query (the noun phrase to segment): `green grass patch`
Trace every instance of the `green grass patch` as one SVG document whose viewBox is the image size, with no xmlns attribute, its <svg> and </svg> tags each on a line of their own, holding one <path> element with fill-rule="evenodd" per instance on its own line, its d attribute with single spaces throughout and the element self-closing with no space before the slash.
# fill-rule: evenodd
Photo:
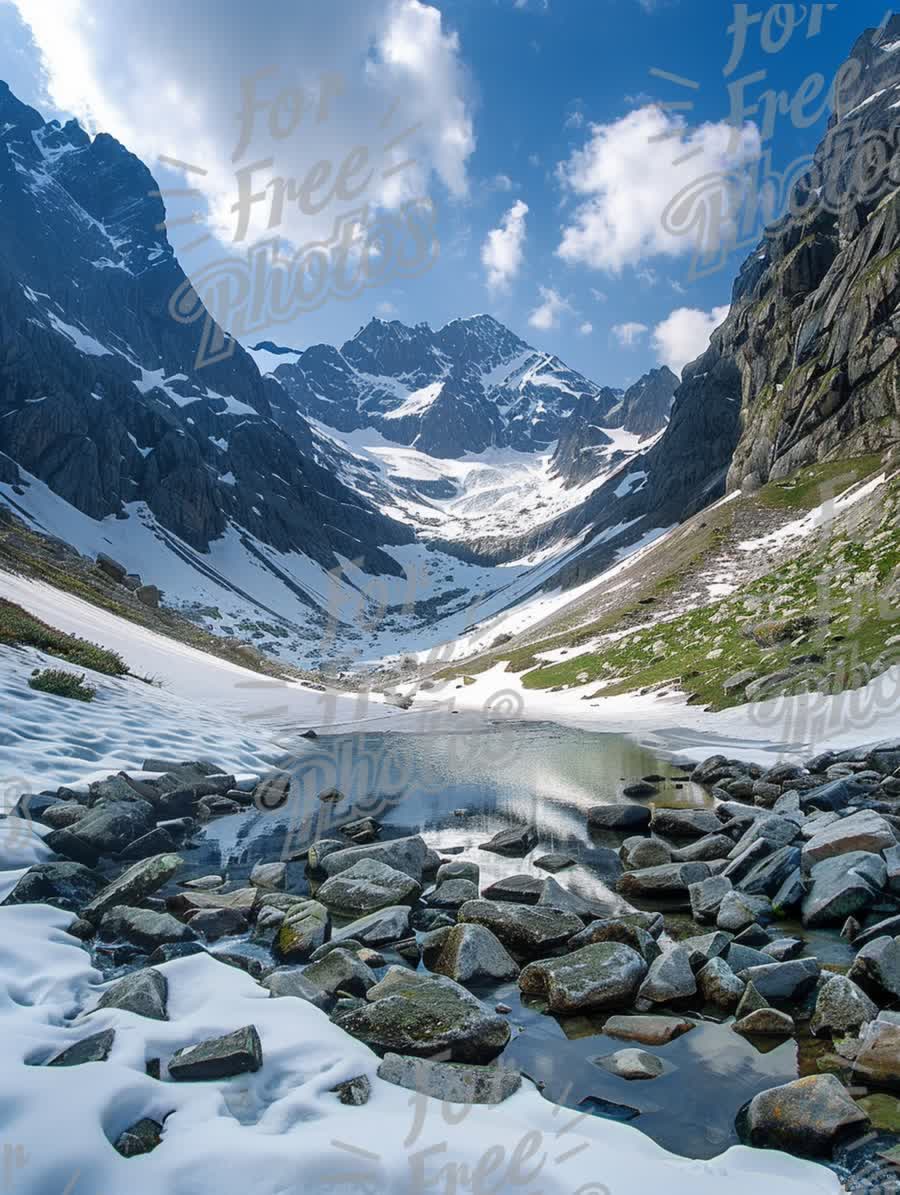
<svg viewBox="0 0 900 1195">
<path fill-rule="evenodd" d="M 61 669 L 36 670 L 28 680 L 29 687 L 38 691 L 84 702 L 91 702 L 96 695 L 96 689 L 85 683 L 85 675 L 71 673 Z"/>
<path fill-rule="evenodd" d="M 84 667 L 112 676 L 126 675 L 130 670 L 119 654 L 85 640 L 60 631 L 43 622 L 19 606 L 4 599 L 0 599 L 0 644 L 15 647 L 32 647 L 76 666 Z"/>
<path fill-rule="evenodd" d="M 808 511 L 831 497 L 835 497 L 878 470 L 882 462 L 880 453 L 865 457 L 824 463 L 797 472 L 787 479 L 770 482 L 758 492 L 757 500 L 770 507 Z"/>
</svg>

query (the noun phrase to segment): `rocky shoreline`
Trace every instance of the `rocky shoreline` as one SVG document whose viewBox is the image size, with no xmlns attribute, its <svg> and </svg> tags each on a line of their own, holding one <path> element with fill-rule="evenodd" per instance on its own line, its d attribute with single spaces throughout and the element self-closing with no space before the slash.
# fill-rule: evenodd
<svg viewBox="0 0 900 1195">
<path fill-rule="evenodd" d="M 709 808 L 666 808 L 654 776 L 627 788 L 632 801 L 589 809 L 590 830 L 616 842 L 623 869 L 610 901 L 585 899 L 565 886 L 568 857 L 541 852 L 539 832 L 527 825 L 503 831 L 480 848 L 511 859 L 528 857 L 547 876 L 514 875 L 481 890 L 479 864 L 432 850 L 420 835 L 386 839 L 375 820 L 338 822 L 337 837 L 314 841 L 289 859 L 257 863 L 242 887 L 220 874 L 191 875 L 190 852 L 209 819 L 250 809 L 273 810 L 290 797 L 289 774 L 237 778 L 204 761 L 146 760 L 141 772 L 20 799 L 12 815 L 32 821 L 49 858 L 27 867 L 2 904 L 50 904 L 73 914 L 69 928 L 112 982 L 95 1006 L 166 1021 L 168 990 L 160 964 L 199 952 L 247 972 L 273 997 L 305 1000 L 381 1057 L 379 1078 L 452 1102 L 497 1104 L 519 1090 L 523 1076 L 501 1059 L 513 1033 L 509 1006 L 490 998 L 491 988 L 515 982 L 523 999 L 557 1017 L 609 1013 L 601 1033 L 623 1045 L 596 1062 L 626 1082 L 652 1082 L 665 1068 L 657 1050 L 706 1021 L 724 1023 L 763 1050 L 802 1032 L 823 1040 L 820 1071 L 760 1093 L 736 1113 L 738 1134 L 746 1143 L 830 1162 L 849 1171 L 891 1169 L 900 1102 L 889 1095 L 900 1086 L 900 739 L 766 769 L 717 756 L 681 768 L 717 802 Z M 265 1061 L 256 1027 L 250 1023 L 147 1062 L 147 1074 L 161 1081 L 202 1081 L 255 1072 Z M 785 918 L 810 930 L 833 926 L 852 947 L 855 958 L 846 973 L 813 957 L 802 934 L 778 931 Z M 42 1064 L 68 1067 L 108 1059 L 114 1030 L 86 1035 Z M 151 1151 L 164 1137 L 164 1122 L 142 1117 L 114 1142 L 123 1157 Z M 369 1099 L 369 1080 L 362 1074 L 334 1088 L 341 1102 L 357 1106 Z"/>
</svg>

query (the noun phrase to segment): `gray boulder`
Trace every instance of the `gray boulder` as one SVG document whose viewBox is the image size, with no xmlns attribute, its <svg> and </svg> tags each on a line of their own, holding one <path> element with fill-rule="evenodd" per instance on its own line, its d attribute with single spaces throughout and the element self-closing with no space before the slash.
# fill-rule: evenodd
<svg viewBox="0 0 900 1195">
<path fill-rule="evenodd" d="M 341 947 L 331 951 L 324 957 L 306 967 L 303 973 L 307 981 L 314 984 L 323 991 L 332 996 L 341 991 L 357 996 L 365 996 L 377 982 L 377 978 L 373 971 L 352 952 Z"/>
<path fill-rule="evenodd" d="M 721 823 L 714 810 L 698 809 L 684 809 L 657 807 L 653 813 L 650 824 L 651 830 L 655 833 L 667 835 L 671 837 L 699 838 L 709 834 L 716 834 L 721 828 Z"/>
<path fill-rule="evenodd" d="M 740 933 L 761 920 L 771 918 L 771 903 L 764 897 L 749 895 L 742 891 L 732 891 L 723 898 L 717 914 L 716 924 L 719 929 L 734 934 Z"/>
<path fill-rule="evenodd" d="M 115 983 L 104 993 L 93 1011 L 104 1009 L 118 1009 L 156 1020 L 167 1020 L 167 1002 L 168 986 L 165 976 L 153 968 L 146 968 L 127 975 Z"/>
<path fill-rule="evenodd" d="M 813 1034 L 838 1036 L 857 1031 L 863 1024 L 875 1020 L 878 1014 L 878 1006 L 847 976 L 835 975 L 824 983 L 819 992 L 814 1013 L 809 1026 Z"/>
<path fill-rule="evenodd" d="M 264 889 L 284 889 L 287 871 L 285 862 L 277 861 L 275 862 L 257 862 L 250 872 L 249 883 L 253 886 Z"/>
<path fill-rule="evenodd" d="M 848 973 L 848 977 L 857 984 L 874 999 L 891 1003 L 900 1000 L 900 940 L 886 936 L 868 943 L 859 951 Z"/>
<path fill-rule="evenodd" d="M 664 1063 L 657 1056 L 636 1048 L 627 1048 L 596 1060 L 597 1064 L 610 1073 L 629 1081 L 647 1081 L 660 1076 L 665 1071 Z"/>
<path fill-rule="evenodd" d="M 603 921 L 594 921 L 569 940 L 568 949 L 573 952 L 584 946 L 606 942 L 618 942 L 628 946 L 637 951 L 648 965 L 661 954 L 661 949 L 652 935 L 639 925 L 622 918 L 615 918 Z"/>
<path fill-rule="evenodd" d="M 771 1037 L 782 1036 L 787 1037 L 793 1035 L 795 1031 L 795 1024 L 793 1018 L 787 1013 L 768 1007 L 750 1012 L 733 1023 L 732 1027 L 734 1031 L 746 1036 L 766 1036 Z"/>
<path fill-rule="evenodd" d="M 101 877 L 82 864 L 74 862 L 47 862 L 33 865 L 16 883 L 9 895 L 2 902 L 3 906 L 30 903 L 52 905 L 63 910 L 78 911 L 91 901 L 104 886 Z"/>
<path fill-rule="evenodd" d="M 478 884 L 469 879 L 463 878 L 445 879 L 434 890 L 426 896 L 428 907 L 452 909 L 457 909 L 468 901 L 477 900 L 479 896 L 479 889 Z"/>
<path fill-rule="evenodd" d="M 475 997 L 454 981 L 438 976 L 420 977 L 404 968 L 396 968 L 406 973 L 379 985 L 380 997 L 373 1002 L 334 1017 L 336 1024 L 378 1052 L 391 1052 L 421 1057 L 443 1054 L 447 1060 L 474 1063 L 489 1062 L 503 1050 L 510 1038 L 510 1026 L 505 1018 L 489 1010 Z M 372 999 L 375 988 L 368 995 Z"/>
<path fill-rule="evenodd" d="M 212 942 L 224 937 L 233 935 L 243 932 L 247 927 L 247 916 L 237 909 L 199 910 L 191 919 L 190 928 L 208 941 Z"/>
<path fill-rule="evenodd" d="M 671 860 L 678 862 L 693 862 L 700 861 L 707 862 L 727 858 L 733 845 L 732 840 L 724 834 L 712 834 L 696 840 L 686 846 L 671 853 Z"/>
<path fill-rule="evenodd" d="M 226 1078 L 259 1070 L 263 1063 L 261 1043 L 255 1026 L 249 1025 L 222 1036 L 205 1040 L 199 1044 L 179 1049 L 168 1064 L 169 1077 L 182 1081 L 196 1081 Z"/>
<path fill-rule="evenodd" d="M 404 1057 L 394 1053 L 387 1053 L 378 1068 L 378 1075 L 381 1079 L 417 1093 L 451 1103 L 459 1103 L 468 1106 L 479 1104 L 496 1105 L 517 1092 L 522 1084 L 519 1071 L 503 1066 L 475 1066 L 463 1063 L 451 1063 L 421 1058 Z"/>
<path fill-rule="evenodd" d="M 726 895 L 732 891 L 732 882 L 724 876 L 713 876 L 709 878 L 690 885 L 688 891 L 690 899 L 692 914 L 695 920 L 702 924 L 714 923 L 722 902 Z"/>
<path fill-rule="evenodd" d="M 647 971 L 647 965 L 637 952 L 624 944 L 607 942 L 588 946 L 557 959 L 545 959 L 528 964 L 519 975 L 519 987 L 523 994 L 544 998 L 550 1012 L 564 1014 L 619 1007 L 631 1003 Z"/>
<path fill-rule="evenodd" d="M 261 980 L 261 986 L 267 989 L 272 997 L 293 997 L 304 1000 L 323 1010 L 329 1008 L 332 1002 L 331 997 L 319 987 L 306 978 L 297 967 L 284 967 L 275 970 Z"/>
<path fill-rule="evenodd" d="M 508 857 L 522 857 L 526 855 L 533 849 L 537 842 L 537 834 L 531 826 L 519 826 L 500 831 L 488 842 L 481 844 L 480 849 Z"/>
<path fill-rule="evenodd" d="M 820 965 L 816 959 L 804 958 L 781 963 L 773 963 L 763 966 L 754 966 L 741 971 L 738 977 L 748 983 L 752 983 L 761 997 L 770 1003 L 797 1002 L 815 987 L 821 971 Z"/>
<path fill-rule="evenodd" d="M 745 983 L 737 977 L 729 965 L 720 957 L 715 957 L 705 964 L 697 974 L 697 986 L 705 1002 L 727 1011 L 733 1010 L 737 1005 L 745 989 Z"/>
<path fill-rule="evenodd" d="M 108 910 L 118 905 L 134 905 L 156 891 L 171 879 L 183 865 L 183 860 L 178 854 L 161 854 L 141 861 L 128 868 L 117 879 L 107 886 L 82 909 L 81 915 L 89 920 L 97 920 Z"/>
<path fill-rule="evenodd" d="M 495 935 L 484 926 L 475 924 L 460 924 L 447 931 L 439 955 L 430 970 L 462 983 L 475 984 L 496 982 L 515 979 L 519 973 L 519 968 Z"/>
<path fill-rule="evenodd" d="M 894 1091 L 900 1088 L 900 1025 L 894 1020 L 887 1019 L 891 1014 L 882 1013 L 862 1031 L 852 1070 L 853 1080 Z"/>
<path fill-rule="evenodd" d="M 588 809 L 588 826 L 592 829 L 600 831 L 639 831 L 648 829 L 651 821 L 652 811 L 644 806 L 628 803 L 593 806 Z"/>
<path fill-rule="evenodd" d="M 722 957 L 730 948 L 732 940 L 730 933 L 719 931 L 683 939 L 678 943 L 679 947 L 687 951 L 691 969 L 696 971 L 712 959 Z"/>
<path fill-rule="evenodd" d="M 309 959 L 315 950 L 327 941 L 331 928 L 331 919 L 327 908 L 317 900 L 307 900 L 298 902 L 286 910 L 273 942 L 273 952 L 276 958 L 283 962 L 303 962 Z"/>
<path fill-rule="evenodd" d="M 850 1137 L 862 1134 L 870 1123 L 868 1115 L 850 1096 L 834 1074 L 807 1077 L 757 1094 L 750 1102 L 746 1115 L 746 1135 L 750 1145 L 807 1156 L 829 1157 L 835 1146 Z"/>
<path fill-rule="evenodd" d="M 332 940 L 337 941 L 352 939 L 365 946 L 378 947 L 400 940 L 408 936 L 410 923 L 410 907 L 406 905 L 392 905 L 354 921 L 340 929 L 332 931 Z"/>
<path fill-rule="evenodd" d="M 686 893 L 691 885 L 709 878 L 710 872 L 708 864 L 701 862 L 693 863 L 673 863 L 624 873 L 617 882 L 617 888 L 623 895 L 650 896 L 676 896 Z"/>
<path fill-rule="evenodd" d="M 882 816 L 873 810 L 865 809 L 839 820 L 821 830 L 804 845 L 802 852 L 802 869 L 808 873 L 815 864 L 832 857 L 846 855 L 852 852 L 868 852 L 877 854 L 896 845 L 897 841 L 892 827 Z"/>
<path fill-rule="evenodd" d="M 151 804 L 138 798 L 133 794 L 135 800 L 113 801 L 95 806 L 69 831 L 78 841 L 99 855 L 116 855 L 126 850 L 133 842 L 153 829 L 156 823 L 156 814 Z"/>
<path fill-rule="evenodd" d="M 345 872 L 362 861 L 374 861 L 398 871 L 420 883 L 430 857 L 428 848 L 421 836 L 413 835 L 384 842 L 348 847 L 328 853 L 319 860 L 319 866 L 330 878 Z"/>
<path fill-rule="evenodd" d="M 682 946 L 678 946 L 653 961 L 639 989 L 638 998 L 651 1003 L 673 1005 L 688 1000 L 697 993 L 697 984 L 690 963 L 690 951 Z"/>
<path fill-rule="evenodd" d="M 481 894 L 483 899 L 533 905 L 538 903 L 544 890 L 544 882 L 540 877 L 527 874 L 517 874 L 504 877 L 486 887 Z"/>
<path fill-rule="evenodd" d="M 670 847 L 659 838 L 649 838 L 635 837 L 625 840 L 620 849 L 620 856 L 624 865 L 628 868 L 634 870 L 639 870 L 667 864 L 672 861 L 672 852 Z"/>
<path fill-rule="evenodd" d="M 657 1015 L 615 1015 L 607 1019 L 603 1027 L 603 1032 L 606 1036 L 635 1041 L 648 1045 L 663 1045 L 696 1028 L 696 1022 L 676 1017 Z"/>
<path fill-rule="evenodd" d="M 90 1036 L 68 1047 L 50 1059 L 47 1065 L 52 1066 L 72 1066 L 92 1062 L 105 1061 L 108 1057 L 115 1038 L 115 1030 L 109 1029 Z"/>
<path fill-rule="evenodd" d="M 799 848 L 789 845 L 778 848 L 766 857 L 758 861 L 739 882 L 740 890 L 750 895 L 772 897 L 779 892 L 782 886 L 799 867 L 801 859 L 801 853 Z"/>
<path fill-rule="evenodd" d="M 149 952 L 162 944 L 196 941 L 199 935 L 192 927 L 181 922 L 168 913 L 124 906 L 111 909 L 103 915 L 99 927 L 101 936 L 107 940 L 122 939 Z"/>
<path fill-rule="evenodd" d="M 870 907 L 886 883 L 886 867 L 880 856 L 863 852 L 852 852 L 845 855 L 825 859 L 814 865 L 810 874 L 809 888 L 802 902 L 802 914 L 803 924 L 810 927 L 840 924 L 850 915 Z"/>
<path fill-rule="evenodd" d="M 505 947 L 517 956 L 535 958 L 565 945 L 572 936 L 583 928 L 582 920 L 576 914 L 557 910 L 548 906 L 536 906 L 479 900 L 467 902 L 459 909 L 458 918 L 459 923 L 479 924 L 489 928 Z"/>
<path fill-rule="evenodd" d="M 463 860 L 453 860 L 441 864 L 436 874 L 435 881 L 438 885 L 446 880 L 464 879 L 469 880 L 476 884 L 480 883 L 480 868 L 477 863 Z"/>
<path fill-rule="evenodd" d="M 407 873 L 371 858 L 362 858 L 322 883 L 316 894 L 317 900 L 331 911 L 345 916 L 358 917 L 391 906 L 415 901 L 421 893 L 421 886 Z M 325 860 L 326 866 L 335 855 Z"/>
</svg>

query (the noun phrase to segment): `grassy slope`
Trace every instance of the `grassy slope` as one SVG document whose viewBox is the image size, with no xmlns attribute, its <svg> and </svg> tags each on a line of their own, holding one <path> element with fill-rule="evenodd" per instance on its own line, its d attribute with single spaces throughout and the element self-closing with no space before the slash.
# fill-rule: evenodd
<svg viewBox="0 0 900 1195">
<path fill-rule="evenodd" d="M 900 657 L 900 649 L 887 641 L 900 631 L 896 580 L 900 558 L 897 532 L 900 483 L 895 477 L 873 500 L 850 509 L 829 532 L 794 540 L 774 567 L 764 565 L 731 596 L 715 601 L 682 601 L 701 569 L 741 541 L 793 520 L 878 470 L 882 459 L 876 456 L 819 465 L 700 515 L 635 566 L 635 583 L 598 617 L 585 622 L 583 605 L 576 605 L 552 630 L 464 663 L 465 673 L 480 672 L 505 658 L 509 671 L 524 673 L 523 686 L 536 689 L 599 682 L 593 697 L 653 688 L 680 689 L 714 710 L 745 701 L 743 686 L 726 693 L 722 684 L 743 669 L 760 678 L 789 668 L 793 675 L 772 688 L 777 692 L 834 691 L 856 687 Z M 542 653 L 574 649 L 589 642 L 592 650 L 549 665 L 538 660 Z M 814 620 L 812 627 L 791 624 L 796 617 Z M 772 623 L 754 639 L 749 628 Z M 808 663 L 791 663 L 812 656 Z"/>
</svg>

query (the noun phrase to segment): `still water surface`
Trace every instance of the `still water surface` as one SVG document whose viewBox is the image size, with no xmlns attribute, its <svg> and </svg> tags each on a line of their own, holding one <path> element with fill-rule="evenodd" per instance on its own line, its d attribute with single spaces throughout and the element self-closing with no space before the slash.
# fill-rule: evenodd
<svg viewBox="0 0 900 1195">
<path fill-rule="evenodd" d="M 583 897 L 616 902 L 617 850 L 623 835 L 594 836 L 587 828 L 587 811 L 591 805 L 624 800 L 622 788 L 648 775 L 663 777 L 655 803 L 700 808 L 711 804 L 705 791 L 685 780 L 683 771 L 623 736 L 587 733 L 550 724 L 504 724 L 493 727 L 428 734 L 367 733 L 298 741 L 287 764 L 295 778 L 289 805 L 279 810 L 227 818 L 210 825 L 197 872 L 215 861 L 227 866 L 231 881 L 244 877 L 255 862 L 279 858 L 302 849 L 317 838 L 336 836 L 337 827 L 356 817 L 374 816 L 383 825 L 382 838 L 421 832 L 430 846 L 479 863 L 482 888 L 513 873 L 547 877 L 532 861 L 551 851 L 570 855 L 575 863 L 554 878 Z M 595 1059 L 637 1044 L 604 1036 L 605 1014 L 560 1019 L 543 1013 L 537 1003 L 521 1001 L 515 983 L 477 992 L 491 1005 L 501 1000 L 510 1006 L 513 1037 L 502 1058 L 542 1084 L 546 1098 L 586 1113 L 627 1120 L 667 1148 L 686 1156 L 708 1158 L 737 1142 L 733 1117 L 756 1092 L 817 1070 L 815 1056 L 822 1048 L 808 1039 L 752 1043 L 711 1018 L 669 1045 L 645 1047 L 665 1061 L 665 1074 L 652 1081 L 630 1082 L 607 1073 Z M 524 859 L 507 859 L 478 849 L 500 829 L 525 823 L 536 827 L 539 845 Z M 834 934 L 819 934 L 807 944 L 822 960 L 848 965 L 852 956 Z M 303 865 L 289 865 L 289 889 L 307 891 Z M 685 929 L 683 914 L 667 910 L 671 932 Z M 334 787 L 344 796 L 324 803 L 318 794 Z"/>
</svg>

